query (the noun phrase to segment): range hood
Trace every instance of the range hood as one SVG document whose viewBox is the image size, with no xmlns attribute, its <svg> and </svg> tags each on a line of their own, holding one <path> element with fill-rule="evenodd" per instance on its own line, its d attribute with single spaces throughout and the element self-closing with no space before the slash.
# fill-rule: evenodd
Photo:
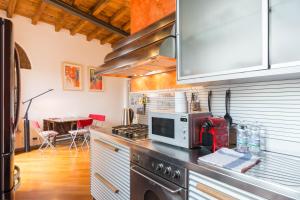
<svg viewBox="0 0 300 200">
<path fill-rule="evenodd" d="M 176 69 L 176 47 L 175 24 L 175 12 L 166 17 L 138 32 L 116 43 L 112 47 L 114 50 L 105 57 L 104 64 L 99 67 L 95 73 L 105 75 L 118 75 L 130 77 L 148 75 L 171 71 Z"/>
</svg>

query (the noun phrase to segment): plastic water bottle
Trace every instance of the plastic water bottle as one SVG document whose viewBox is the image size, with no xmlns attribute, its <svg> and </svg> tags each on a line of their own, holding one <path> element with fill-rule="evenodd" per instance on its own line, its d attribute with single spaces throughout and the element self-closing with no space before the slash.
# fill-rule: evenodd
<svg viewBox="0 0 300 200">
<path fill-rule="evenodd" d="M 249 139 L 248 145 L 249 149 L 250 152 L 254 154 L 259 154 L 261 149 L 260 146 L 260 127 L 257 122 L 256 123 L 253 127 L 250 133 L 251 133 Z"/>
<path fill-rule="evenodd" d="M 243 153 L 247 153 L 248 151 L 248 135 L 247 130 L 245 125 L 241 124 L 240 123 L 237 127 L 237 151 Z"/>
</svg>

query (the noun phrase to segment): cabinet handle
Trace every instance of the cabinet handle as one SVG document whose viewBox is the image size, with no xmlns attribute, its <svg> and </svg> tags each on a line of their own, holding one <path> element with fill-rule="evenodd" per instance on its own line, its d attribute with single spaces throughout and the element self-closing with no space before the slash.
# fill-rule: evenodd
<svg viewBox="0 0 300 200">
<path fill-rule="evenodd" d="M 95 142 L 105 148 L 115 152 L 118 152 L 120 150 L 116 147 L 114 147 L 114 146 L 101 141 L 102 140 L 96 139 L 94 139 Z"/>
<path fill-rule="evenodd" d="M 196 188 L 200 191 L 209 195 L 219 200 L 239 200 L 229 195 L 219 191 L 211 187 L 201 183 L 197 183 Z"/>
<path fill-rule="evenodd" d="M 114 186 L 107 180 L 99 174 L 97 173 L 95 173 L 94 176 L 108 188 L 114 193 L 118 193 L 120 191 Z"/>
</svg>

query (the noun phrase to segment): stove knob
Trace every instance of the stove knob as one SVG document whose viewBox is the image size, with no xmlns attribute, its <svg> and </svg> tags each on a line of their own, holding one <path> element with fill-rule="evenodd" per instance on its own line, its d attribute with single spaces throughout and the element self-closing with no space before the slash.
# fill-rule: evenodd
<svg viewBox="0 0 300 200">
<path fill-rule="evenodd" d="M 163 169 L 164 165 L 161 163 L 156 166 L 156 171 L 161 171 Z"/>
<path fill-rule="evenodd" d="M 175 179 L 179 179 L 181 175 L 180 171 L 178 170 L 176 170 L 173 175 L 174 180 Z"/>
<path fill-rule="evenodd" d="M 165 176 L 166 175 L 170 175 L 172 170 L 171 167 L 166 167 L 164 171 Z"/>
</svg>

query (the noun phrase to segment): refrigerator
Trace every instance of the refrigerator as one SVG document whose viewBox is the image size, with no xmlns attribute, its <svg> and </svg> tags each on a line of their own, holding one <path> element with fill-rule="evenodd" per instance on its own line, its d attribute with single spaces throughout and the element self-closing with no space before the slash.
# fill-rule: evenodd
<svg viewBox="0 0 300 200">
<path fill-rule="evenodd" d="M 1 27 L 0 32 L 0 83 L 1 81 L 0 90 L 0 103 L 1 107 L 0 114 L 0 151 L 1 155 L 0 166 L 0 178 L 1 200 L 13 200 L 15 195 L 15 191 L 20 183 L 20 170 L 14 163 L 14 153 L 15 147 L 14 136 L 19 117 L 20 101 L 20 61 L 18 53 L 14 48 L 13 29 L 13 25 L 11 21 L 6 19 L 0 18 Z"/>
</svg>

